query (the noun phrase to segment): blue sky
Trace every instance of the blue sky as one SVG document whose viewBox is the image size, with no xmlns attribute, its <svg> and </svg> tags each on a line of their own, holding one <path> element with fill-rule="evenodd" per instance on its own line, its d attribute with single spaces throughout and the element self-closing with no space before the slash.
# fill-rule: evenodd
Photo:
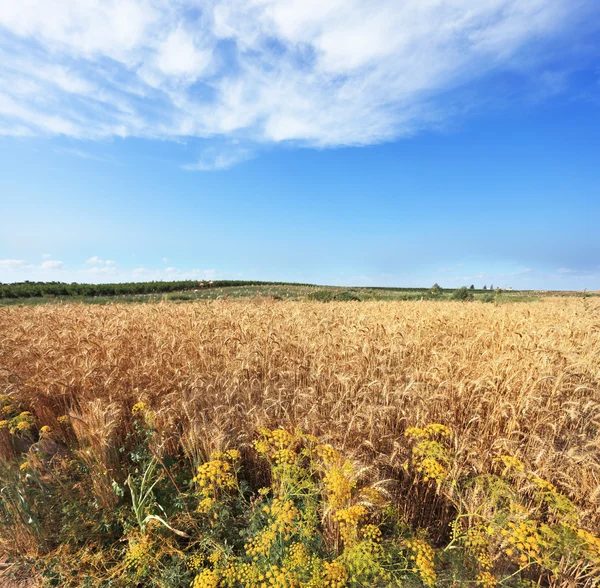
<svg viewBox="0 0 600 588">
<path fill-rule="evenodd" d="M 328 0 L 214 1 L 88 0 L 0 2 L 0 282 L 29 279 L 99 282 L 159 279 L 266 279 L 348 285 L 425 286 L 494 285 L 517 288 L 600 289 L 600 173 L 600 8 L 594 1 L 538 0 L 354 1 Z"/>
</svg>

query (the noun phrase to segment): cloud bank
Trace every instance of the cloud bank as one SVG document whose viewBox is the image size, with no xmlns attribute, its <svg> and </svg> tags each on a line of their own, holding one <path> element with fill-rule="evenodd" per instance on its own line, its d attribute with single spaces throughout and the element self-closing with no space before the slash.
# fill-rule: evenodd
<svg viewBox="0 0 600 588">
<path fill-rule="evenodd" d="M 289 142 L 314 147 L 373 144 L 412 134 L 423 127 L 437 125 L 445 115 L 439 100 L 449 90 L 511 65 L 529 45 L 551 40 L 585 17 L 591 3 L 568 0 L 377 0 L 178 0 L 170 3 L 157 0 L 0 0 L 0 135 L 25 136 L 63 136 L 92 140 L 120 137 L 173 139 L 214 138 L 262 144 Z M 242 148 L 221 153 L 206 153 L 191 169 L 224 169 L 251 156 Z"/>
</svg>

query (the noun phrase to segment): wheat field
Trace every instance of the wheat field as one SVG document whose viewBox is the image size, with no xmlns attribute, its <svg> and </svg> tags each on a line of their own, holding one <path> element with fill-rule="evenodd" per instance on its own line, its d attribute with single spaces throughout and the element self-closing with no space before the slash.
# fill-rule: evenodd
<svg viewBox="0 0 600 588">
<path fill-rule="evenodd" d="M 60 428 L 61 416 L 70 415 L 73 426 L 64 436 L 83 449 L 95 444 L 104 448 L 97 460 L 99 491 L 102 495 L 102 472 L 115 473 L 121 466 L 115 451 L 131 428 L 132 407 L 140 401 L 152 409 L 154 428 L 160 432 L 166 454 L 185 455 L 196 465 L 212 452 L 247 444 L 261 426 L 299 429 L 339 448 L 365 467 L 365 477 L 381 484 L 412 526 L 429 528 L 433 537 L 442 540 L 447 524 L 443 501 L 426 509 L 415 500 L 415 486 L 402 467 L 408 457 L 403 438 L 408 429 L 438 422 L 453 431 L 452 448 L 460 471 L 479 474 L 493 471 L 499 456 L 515 456 L 534 474 L 549 481 L 577 505 L 583 526 L 596 534 L 600 528 L 600 301 L 592 298 L 551 298 L 532 303 L 492 304 L 449 302 L 363 302 L 331 303 L 260 300 L 198 302 L 181 304 L 85 306 L 77 304 L 0 308 L 0 392 L 31 412 L 38 427 Z M 1 431 L 3 460 L 12 459 L 18 450 L 7 441 L 8 431 Z"/>
</svg>

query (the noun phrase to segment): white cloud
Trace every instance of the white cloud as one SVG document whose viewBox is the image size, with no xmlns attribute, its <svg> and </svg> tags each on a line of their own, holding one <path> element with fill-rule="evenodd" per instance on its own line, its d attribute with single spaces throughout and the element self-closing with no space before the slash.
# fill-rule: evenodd
<svg viewBox="0 0 600 588">
<path fill-rule="evenodd" d="M 190 81 L 196 80 L 201 74 L 211 63 L 212 56 L 210 51 L 200 49 L 196 46 L 192 35 L 180 28 L 178 28 L 170 33 L 158 49 L 158 55 L 156 64 L 163 74 L 177 78 L 180 77 L 186 78 Z"/>
<path fill-rule="evenodd" d="M 48 253 L 44 253 L 43 255 L 42 253 L 42 259 L 47 260 L 45 259 L 49 259 L 53 256 L 52 255 Z"/>
<path fill-rule="evenodd" d="M 316 147 L 371 144 L 411 134 L 427 125 L 437 125 L 449 115 L 442 102 L 448 91 L 517 62 L 520 54 L 529 44 L 550 40 L 595 10 L 592 3 L 568 0 L 405 0 L 380 0 L 375 3 L 365 0 L 276 0 L 249 2 L 245 0 L 182 0 L 170 3 L 153 0 L 21 0 L 0 2 L 0 134 L 15 136 L 36 135 L 64 135 L 80 139 L 134 137 L 177 139 L 189 137 L 238 139 L 248 144 L 293 141 Z M 203 153 L 188 169 L 226 169 L 252 156 L 241 150 Z M 73 148 L 70 153 L 82 157 L 99 157 Z"/>
<path fill-rule="evenodd" d="M 225 148 L 219 149 L 211 147 L 204 150 L 197 161 L 192 164 L 187 164 L 182 166 L 185 170 L 200 171 L 218 171 L 228 169 L 240 163 L 248 160 L 252 158 L 254 154 L 250 150 L 237 147 Z"/>
<path fill-rule="evenodd" d="M 64 265 L 65 264 L 61 261 L 55 260 L 46 260 L 48 261 L 43 261 L 41 265 L 40 264 L 40 269 L 45 270 L 59 270 L 63 269 Z"/>
<path fill-rule="evenodd" d="M 101 259 L 97 256 L 94 256 L 85 261 L 86 265 L 99 266 L 111 266 L 115 265 L 115 261 L 111 260 L 105 260 Z"/>
<path fill-rule="evenodd" d="M 559 268 L 555 271 L 559 274 L 565 274 L 576 273 L 576 270 L 569 268 Z"/>
<path fill-rule="evenodd" d="M 23 260 L 5 259 L 0 261 L 0 269 L 13 270 L 28 269 L 26 268 L 32 267 Z"/>
<path fill-rule="evenodd" d="M 62 271 L 64 268 L 64 262 L 57 260 L 53 260 L 47 259 L 38 265 L 29 263 L 24 260 L 6 259 L 0 261 L 0 271 L 6 271 L 6 275 L 10 276 L 13 280 L 17 276 L 22 279 L 36 279 L 31 277 L 33 275 L 40 275 L 36 272 L 41 272 L 47 277 L 48 272 L 57 271 Z M 2 277 L 0 275 L 0 281 L 2 281 Z"/>
<path fill-rule="evenodd" d="M 115 164 L 119 165 L 119 163 L 113 158 L 96 155 L 80 149 L 74 148 L 55 148 L 54 150 L 56 154 L 63 155 L 70 155 L 84 159 L 87 159 L 107 163 Z"/>
</svg>

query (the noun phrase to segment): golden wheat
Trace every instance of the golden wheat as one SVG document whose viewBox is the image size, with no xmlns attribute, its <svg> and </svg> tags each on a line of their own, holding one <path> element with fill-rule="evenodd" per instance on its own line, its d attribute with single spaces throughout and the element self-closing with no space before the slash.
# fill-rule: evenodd
<svg viewBox="0 0 600 588">
<path fill-rule="evenodd" d="M 402 509 L 415 524 L 431 527 L 433 516 L 444 522 L 442 502 L 428 513 L 414 510 L 420 502 L 410 498 L 419 486 L 402 481 L 402 465 L 407 458 L 401 438 L 408 427 L 442 422 L 453 430 L 460 467 L 472 472 L 490 471 L 498 455 L 515 455 L 543 478 L 550 480 L 577 503 L 590 529 L 600 529 L 600 305 L 597 300 L 553 298 L 534 303 L 492 304 L 448 302 L 372 302 L 344 303 L 280 302 L 265 300 L 200 302 L 187 304 L 83 306 L 77 305 L 0 308 L 0 390 L 32 412 L 38 426 L 61 427 L 59 416 L 70 415 L 74 428 L 62 432 L 78 442 L 83 456 L 91 443 L 100 447 L 89 466 L 98 473 L 119 467 L 113 450 L 130 426 L 131 406 L 142 400 L 152 407 L 157 430 L 170 453 L 183 452 L 195 465 L 208 453 L 249 439 L 259 425 L 296 427 L 326 439 L 370 463 L 372 476 L 396 479 L 395 493 Z"/>
</svg>

